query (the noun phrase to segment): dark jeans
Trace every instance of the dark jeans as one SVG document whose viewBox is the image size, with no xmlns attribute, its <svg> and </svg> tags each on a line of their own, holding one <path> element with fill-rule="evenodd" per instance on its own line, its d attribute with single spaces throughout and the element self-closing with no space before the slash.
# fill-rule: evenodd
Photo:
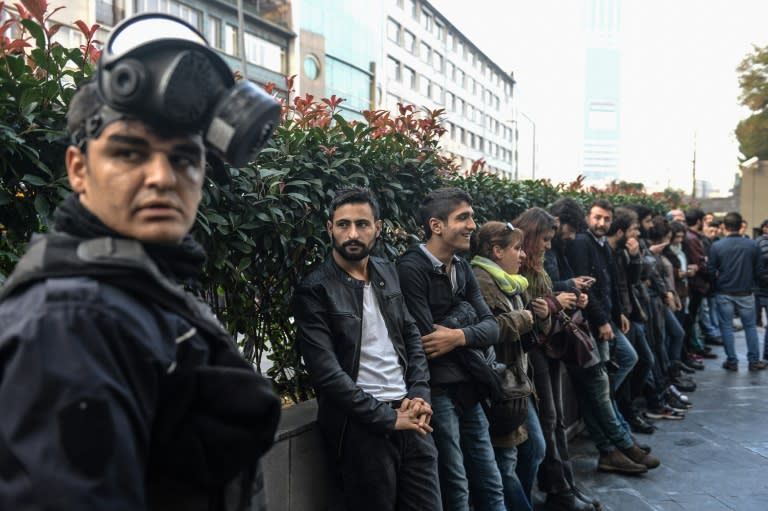
<svg viewBox="0 0 768 511">
<path fill-rule="evenodd" d="M 705 297 L 702 293 L 697 292 L 692 289 L 690 291 L 688 307 L 688 313 L 685 319 L 684 327 L 685 335 L 686 347 L 689 351 L 698 352 L 703 348 L 703 345 L 696 335 L 695 323 L 698 316 L 698 311 L 702 302 Z"/>
<path fill-rule="evenodd" d="M 603 364 L 586 369 L 574 366 L 568 366 L 569 372 L 579 400 L 581 414 L 591 438 L 601 453 L 609 453 L 614 447 L 625 448 L 631 447 L 634 443 L 629 431 L 616 414 L 610 395 L 610 387 L 608 375 Z"/>
<path fill-rule="evenodd" d="M 526 423 L 528 439 L 516 447 L 494 447 L 495 457 L 503 480 L 505 504 L 508 510 L 521 511 L 532 511 L 532 491 L 538 469 L 545 455 L 546 448 L 533 397 L 529 401 L 528 417 Z"/>
<path fill-rule="evenodd" d="M 342 488 L 349 511 L 442 510 L 438 478 L 437 451 L 431 435 L 422 436 L 413 431 L 396 431 L 386 434 L 376 433 L 353 421 L 348 421 L 339 466 Z"/>
<path fill-rule="evenodd" d="M 573 486 L 573 477 L 572 468 L 570 463 L 564 423 L 562 397 L 561 362 L 546 357 L 539 348 L 535 347 L 529 351 L 529 358 L 534 370 L 534 381 L 539 401 L 539 413 L 541 426 L 546 448 L 545 455 L 538 472 L 538 488 L 545 493 L 559 493 L 567 491 Z"/>
</svg>

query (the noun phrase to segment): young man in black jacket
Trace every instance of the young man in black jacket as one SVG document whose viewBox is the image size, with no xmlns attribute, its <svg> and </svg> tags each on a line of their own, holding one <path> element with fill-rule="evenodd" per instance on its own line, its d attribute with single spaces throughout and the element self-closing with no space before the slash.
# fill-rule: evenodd
<svg viewBox="0 0 768 511">
<path fill-rule="evenodd" d="M 397 267 L 407 305 L 420 331 L 428 360 L 431 378 L 434 435 L 439 454 L 439 471 L 444 510 L 468 511 L 470 507 L 470 487 L 475 510 L 494 511 L 505 509 L 502 483 L 491 444 L 487 421 L 481 403 L 484 396 L 476 374 L 470 371 L 471 351 L 497 343 L 498 327 L 495 319 L 485 302 L 469 264 L 456 253 L 469 250 L 471 235 L 476 227 L 473 217 L 472 200 L 468 193 L 456 188 L 444 188 L 430 192 L 421 203 L 420 215 L 427 242 L 411 247 L 401 258 Z"/>
<path fill-rule="evenodd" d="M 405 305 L 394 263 L 369 255 L 382 229 L 379 204 L 367 189 L 351 188 L 339 191 L 331 202 L 328 231 L 332 241 L 332 253 L 320 267 L 304 279 L 296 289 L 293 306 L 298 332 L 297 342 L 318 398 L 318 423 L 323 433 L 331 459 L 339 468 L 343 493 L 349 510 L 441 510 L 437 468 L 437 453 L 432 437 L 429 374 L 419 332 Z"/>
<path fill-rule="evenodd" d="M 72 140 L 66 151 L 66 172 L 73 191 L 56 210 L 53 232 L 35 238 L 0 293 L 0 510 L 74 510 L 255 510 L 264 505 L 263 484 L 257 479 L 258 459 L 273 443 L 281 406 L 268 381 L 257 374 L 204 302 L 193 291 L 205 258 L 203 248 L 188 234 L 195 221 L 205 176 L 206 119 L 194 115 L 220 101 L 227 103 L 235 83 L 225 62 L 206 45 L 201 35 L 183 21 L 165 15 L 149 14 L 128 19 L 108 40 L 94 81 L 83 85 L 71 99 L 66 125 Z M 163 91 L 157 72 L 170 82 L 188 84 L 181 92 Z M 169 122 L 178 112 L 162 108 L 170 98 L 184 113 L 184 120 Z M 142 90 L 133 107 L 113 96 Z M 247 112 L 255 105 L 253 95 L 238 102 L 238 110 Z M 111 81 L 108 69 L 119 69 L 120 76 Z M 263 105 L 274 101 L 266 95 L 255 100 Z M 201 67 L 211 71 L 204 76 L 194 75 Z M 196 79 L 215 87 L 205 89 Z M 246 141 L 244 149 L 259 148 Z"/>
</svg>

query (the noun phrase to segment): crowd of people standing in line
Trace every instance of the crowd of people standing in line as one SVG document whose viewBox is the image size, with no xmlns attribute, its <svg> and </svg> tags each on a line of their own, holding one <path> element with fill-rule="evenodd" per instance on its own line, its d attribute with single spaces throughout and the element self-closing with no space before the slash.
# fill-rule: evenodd
<svg viewBox="0 0 768 511">
<path fill-rule="evenodd" d="M 329 458 L 350 509 L 532 510 L 534 485 L 546 496 L 546 509 L 589 511 L 603 506 L 577 485 L 569 459 L 564 410 L 563 375 L 571 379 L 584 425 L 597 450 L 597 470 L 640 475 L 662 463 L 633 433 L 653 434 L 656 420 L 682 420 L 692 404 L 687 394 L 697 389 L 692 374 L 704 368 L 702 358 L 718 358 L 712 346 L 725 346 L 724 369 L 738 370 L 733 337 L 733 315 L 739 315 L 748 341 L 748 370 L 757 371 L 767 367 L 758 347 L 755 302 L 768 307 L 768 220 L 761 227 L 765 233 L 756 241 L 745 238 L 741 215 L 729 212 L 720 222 L 697 208 L 657 215 L 642 203 L 617 207 L 598 199 L 585 210 L 572 198 L 561 198 L 545 209 L 532 207 L 511 221 L 474 222 L 471 196 L 458 188 L 437 189 L 423 199 L 419 214 L 426 238 L 392 263 L 370 255 L 383 226 L 378 201 L 366 188 L 340 190 L 331 204 L 328 224 L 333 250 L 324 264 L 297 286 L 293 306 L 298 328 L 298 344 L 319 400 L 318 422 L 329 446 Z M 489 411 L 489 400 L 477 360 L 523 368 L 534 389 L 521 425 L 505 429 Z M 589 363 L 554 354 L 548 342 L 577 316 L 586 319 L 595 354 Z"/>
</svg>

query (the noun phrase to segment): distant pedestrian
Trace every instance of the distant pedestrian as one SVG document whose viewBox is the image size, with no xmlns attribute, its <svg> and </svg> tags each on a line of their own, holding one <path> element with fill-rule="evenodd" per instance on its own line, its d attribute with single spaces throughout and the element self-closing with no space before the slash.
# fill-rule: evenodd
<svg viewBox="0 0 768 511">
<path fill-rule="evenodd" d="M 739 232 L 742 226 L 742 216 L 736 212 L 726 214 L 723 222 L 727 233 L 726 237 L 714 243 L 710 252 L 709 269 L 716 277 L 716 300 L 718 307 L 721 332 L 727 358 L 723 365 L 724 370 L 738 371 L 738 359 L 735 349 L 733 330 L 733 322 L 734 314 L 739 314 L 745 334 L 748 348 L 747 357 L 750 371 L 766 369 L 767 365 L 760 357 L 755 319 L 755 300 L 753 291 L 758 270 L 758 246 L 755 241 L 744 237 Z"/>
</svg>

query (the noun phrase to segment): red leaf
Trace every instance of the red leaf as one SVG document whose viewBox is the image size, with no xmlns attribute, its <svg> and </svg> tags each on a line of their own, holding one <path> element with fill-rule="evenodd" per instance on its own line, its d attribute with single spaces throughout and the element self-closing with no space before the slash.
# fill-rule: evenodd
<svg viewBox="0 0 768 511">
<path fill-rule="evenodd" d="M 88 40 L 91 38 L 91 33 L 89 28 L 85 22 L 81 20 L 77 20 L 74 22 L 83 34 Z"/>
<path fill-rule="evenodd" d="M 53 37 L 61 28 L 62 24 L 58 23 L 54 23 L 48 30 L 47 28 L 47 34 L 49 39 Z"/>
<path fill-rule="evenodd" d="M 21 19 L 27 19 L 31 17 L 30 13 L 25 9 L 23 5 L 17 3 L 15 4 L 14 4 L 18 12 Z"/>
<path fill-rule="evenodd" d="M 41 25 L 45 25 L 45 14 L 48 8 L 47 0 L 21 0 L 22 4 L 27 8 L 29 12 Z"/>
</svg>

